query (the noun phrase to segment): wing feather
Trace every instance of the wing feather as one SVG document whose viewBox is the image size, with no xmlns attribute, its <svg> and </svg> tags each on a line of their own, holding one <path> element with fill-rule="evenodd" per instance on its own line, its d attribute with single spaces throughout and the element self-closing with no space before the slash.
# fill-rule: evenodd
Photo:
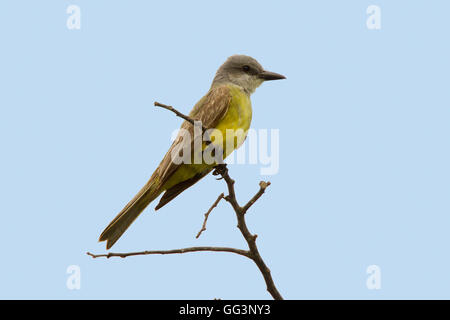
<svg viewBox="0 0 450 320">
<path fill-rule="evenodd" d="M 230 89 L 226 86 L 217 87 L 211 88 L 205 96 L 195 105 L 189 116 L 197 121 L 201 121 L 203 126 L 207 128 L 215 128 L 227 112 L 231 101 L 231 96 Z M 183 131 L 182 129 L 163 159 L 155 172 L 159 177 L 160 186 L 164 185 L 180 165 L 173 162 L 172 159 L 172 151 L 176 148 L 181 148 L 183 143 L 187 143 L 183 137 Z M 180 127 L 190 134 L 191 151 L 193 149 L 194 141 L 192 141 L 194 136 L 194 128 L 192 124 L 185 120 Z"/>
</svg>

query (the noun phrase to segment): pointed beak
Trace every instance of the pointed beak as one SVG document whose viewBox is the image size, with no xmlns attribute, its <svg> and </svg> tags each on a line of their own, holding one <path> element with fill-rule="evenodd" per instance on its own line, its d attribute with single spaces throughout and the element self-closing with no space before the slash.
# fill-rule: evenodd
<svg viewBox="0 0 450 320">
<path fill-rule="evenodd" d="M 265 81 L 274 80 L 286 79 L 286 77 L 280 74 L 268 71 L 264 71 L 258 74 L 259 78 L 265 80 Z"/>
</svg>

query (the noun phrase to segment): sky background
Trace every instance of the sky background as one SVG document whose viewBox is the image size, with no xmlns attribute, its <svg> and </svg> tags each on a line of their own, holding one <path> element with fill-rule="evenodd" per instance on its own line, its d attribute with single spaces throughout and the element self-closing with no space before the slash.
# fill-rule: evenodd
<svg viewBox="0 0 450 320">
<path fill-rule="evenodd" d="M 275 176 L 260 176 L 260 164 L 230 166 L 230 175 L 236 179 L 237 198 L 242 204 L 257 191 L 260 179 L 270 180 L 272 185 L 246 216 L 250 230 L 259 235 L 257 243 L 281 294 L 288 299 L 337 299 L 450 298 L 450 196 L 450 90 L 449 1 L 438 1 L 333 1 L 108 1 L 104 0 L 38 1 L 9 0 L 0 2 L 0 218 L 0 298 L 55 299 L 270 299 L 262 277 L 253 262 L 240 256 L 224 253 L 195 253 L 183 255 L 134 257 L 125 259 L 91 259 L 85 252 L 105 253 L 104 243 L 97 243 L 98 235 L 149 178 L 170 145 L 171 134 L 182 122 L 169 112 L 151 107 L 154 100 L 173 105 L 185 114 L 208 89 L 217 68 L 233 53 L 252 55 L 267 69 L 287 75 L 287 80 L 263 84 L 252 97 L 254 129 L 280 129 L 280 170 Z M 224 183 L 208 176 L 155 214 L 153 202 L 111 250 L 115 252 L 178 248 L 201 245 L 247 247 L 236 226 L 235 214 L 224 201 L 211 214 L 206 231 L 196 240 L 206 210 L 226 187 Z M 68 30 L 66 8 L 73 4 L 81 8 L 81 30 Z M 381 30 L 369 30 L 366 25 L 368 5 L 381 7 Z M 368 290 L 366 268 L 376 264 L 381 270 L 381 290 Z M 80 266 L 81 289 L 69 291 L 67 268 L 72 265 Z"/>
</svg>

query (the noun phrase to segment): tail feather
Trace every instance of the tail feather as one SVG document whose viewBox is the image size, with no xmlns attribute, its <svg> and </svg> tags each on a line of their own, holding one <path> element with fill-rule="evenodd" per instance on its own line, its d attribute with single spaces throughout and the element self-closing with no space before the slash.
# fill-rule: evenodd
<svg viewBox="0 0 450 320">
<path fill-rule="evenodd" d="M 110 249 L 140 214 L 154 199 L 158 197 L 160 193 L 156 188 L 155 184 L 151 179 L 122 210 L 111 222 L 105 229 L 100 236 L 99 241 L 107 241 L 106 249 Z"/>
</svg>

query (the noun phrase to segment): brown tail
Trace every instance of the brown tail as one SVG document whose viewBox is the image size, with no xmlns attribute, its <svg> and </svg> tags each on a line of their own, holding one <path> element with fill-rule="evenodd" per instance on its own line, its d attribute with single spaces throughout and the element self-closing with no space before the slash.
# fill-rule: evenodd
<svg viewBox="0 0 450 320">
<path fill-rule="evenodd" d="M 107 241 L 106 249 L 110 249 L 140 214 L 154 199 L 158 197 L 161 192 L 156 187 L 153 179 L 151 179 L 122 210 L 110 223 L 105 229 L 100 236 L 99 241 Z"/>
</svg>

